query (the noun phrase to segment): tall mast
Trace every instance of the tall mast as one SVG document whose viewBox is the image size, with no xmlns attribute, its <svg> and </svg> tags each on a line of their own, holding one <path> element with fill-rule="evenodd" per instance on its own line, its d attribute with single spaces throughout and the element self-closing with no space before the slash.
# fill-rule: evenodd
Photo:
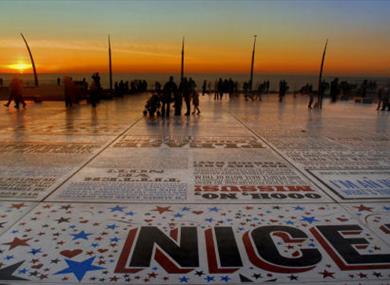
<svg viewBox="0 0 390 285">
<path fill-rule="evenodd" d="M 253 80 L 254 65 L 255 53 L 256 41 L 257 35 L 254 35 L 254 40 L 252 52 L 251 64 L 250 73 L 249 88 L 250 92 L 251 90 L 252 92 Z"/>
<path fill-rule="evenodd" d="M 322 108 L 322 88 L 322 80 L 323 70 L 325 59 L 327 47 L 328 41 L 328 39 L 327 39 L 325 44 L 322 56 L 321 64 L 320 69 L 318 83 L 318 99 L 319 97 L 318 106 L 320 108 Z"/>
<path fill-rule="evenodd" d="M 25 44 L 27 48 L 30 58 L 33 70 L 34 76 L 35 86 L 38 87 L 39 85 L 38 78 L 34 61 L 31 50 L 27 42 L 27 41 L 22 33 L 20 33 L 21 37 L 22 37 Z"/>
<path fill-rule="evenodd" d="M 182 43 L 181 58 L 181 75 L 180 77 L 182 83 L 184 76 L 184 36 L 182 39 Z"/>
<path fill-rule="evenodd" d="M 109 83 L 111 93 L 113 89 L 113 85 L 112 70 L 112 65 L 111 48 L 110 35 L 108 35 L 108 45 L 109 61 Z"/>
</svg>

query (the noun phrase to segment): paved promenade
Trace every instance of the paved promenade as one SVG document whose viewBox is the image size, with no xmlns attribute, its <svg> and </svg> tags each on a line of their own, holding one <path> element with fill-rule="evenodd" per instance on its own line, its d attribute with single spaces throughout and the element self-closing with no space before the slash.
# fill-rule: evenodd
<svg viewBox="0 0 390 285">
<path fill-rule="evenodd" d="M 201 115 L 149 121 L 142 114 L 147 95 L 132 97 L 103 102 L 95 109 L 83 104 L 67 111 L 61 102 L 29 103 L 26 110 L 0 109 L 0 284 L 239 284 L 244 283 L 265 284 L 390 284 L 390 112 L 377 112 L 374 105 L 361 105 L 350 102 L 325 103 L 322 111 L 307 111 L 306 98 L 287 96 L 286 102 L 279 104 L 276 97 L 264 98 L 264 102 L 247 102 L 242 99 L 215 101 L 209 96 L 201 97 Z"/>
</svg>

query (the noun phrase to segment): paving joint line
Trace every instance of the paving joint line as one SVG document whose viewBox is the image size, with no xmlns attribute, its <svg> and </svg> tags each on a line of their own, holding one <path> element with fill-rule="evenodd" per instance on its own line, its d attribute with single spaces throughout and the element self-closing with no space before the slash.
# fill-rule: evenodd
<svg viewBox="0 0 390 285">
<path fill-rule="evenodd" d="M 334 198 L 326 192 L 324 191 L 322 187 L 318 186 L 320 185 L 310 177 L 303 171 L 287 158 L 274 146 L 250 128 L 236 116 L 229 112 L 229 114 L 245 127 L 248 130 L 254 135 L 258 138 L 272 150 L 280 157 L 284 160 L 290 165 L 297 171 L 312 183 L 319 189 L 328 197 L 336 203 L 339 204 L 339 202 Z"/>
<path fill-rule="evenodd" d="M 135 125 L 144 117 L 139 117 L 139 118 L 135 120 L 132 124 L 125 129 L 119 134 L 110 142 L 108 143 L 97 152 L 80 166 L 66 178 L 62 181 L 49 193 L 37 202 L 45 202 L 46 199 L 50 196 L 62 186 L 72 178 L 97 157 L 109 147 L 113 144 L 118 140 Z"/>
</svg>

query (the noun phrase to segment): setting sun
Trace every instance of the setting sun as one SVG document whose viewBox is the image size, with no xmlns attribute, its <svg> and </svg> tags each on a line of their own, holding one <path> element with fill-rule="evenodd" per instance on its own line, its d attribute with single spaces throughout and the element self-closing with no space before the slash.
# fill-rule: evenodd
<svg viewBox="0 0 390 285">
<path fill-rule="evenodd" d="M 22 73 L 27 69 L 31 68 L 31 64 L 27 64 L 22 62 L 18 62 L 20 63 L 12 64 L 8 65 L 8 68 L 13 70 L 17 70 L 18 72 Z"/>
</svg>

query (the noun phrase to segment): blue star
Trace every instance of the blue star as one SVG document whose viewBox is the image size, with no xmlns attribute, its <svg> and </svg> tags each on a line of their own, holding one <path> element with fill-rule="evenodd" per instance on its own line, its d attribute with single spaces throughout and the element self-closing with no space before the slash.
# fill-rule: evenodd
<svg viewBox="0 0 390 285">
<path fill-rule="evenodd" d="M 229 281 L 231 278 L 230 277 L 226 275 L 227 276 L 221 276 L 221 277 L 220 281 L 229 282 Z"/>
<path fill-rule="evenodd" d="M 289 220 L 285 223 L 290 225 L 294 224 L 294 222 L 290 220 Z"/>
<path fill-rule="evenodd" d="M 82 281 L 83 278 L 88 271 L 94 271 L 98 270 L 105 269 L 104 267 L 96 266 L 92 264 L 95 258 L 95 256 L 90 258 L 89 258 L 81 262 L 74 261 L 67 259 L 65 259 L 66 264 L 67 262 L 68 267 L 62 270 L 55 273 L 55 275 L 73 273 L 76 277 L 79 282 Z"/>
<path fill-rule="evenodd" d="M 311 224 L 314 222 L 318 222 L 320 220 L 318 220 L 313 216 L 308 217 L 310 216 L 303 216 L 301 220 L 302 221 L 307 222 Z"/>
<path fill-rule="evenodd" d="M 185 276 L 183 276 L 179 278 L 179 281 L 182 283 L 188 283 L 189 278 Z"/>
<path fill-rule="evenodd" d="M 213 218 L 207 218 L 204 220 L 210 223 L 213 221 Z"/>
<path fill-rule="evenodd" d="M 17 272 L 20 274 L 25 274 L 29 271 L 25 268 L 22 269 Z"/>
<path fill-rule="evenodd" d="M 180 210 L 184 212 L 184 211 L 188 211 L 191 209 L 188 207 L 184 207 Z"/>
<path fill-rule="evenodd" d="M 304 209 L 304 207 L 298 206 L 294 207 L 294 210 L 299 211 L 303 211 Z"/>
<path fill-rule="evenodd" d="M 385 211 L 390 211 L 390 206 L 385 206 L 383 207 Z"/>
<path fill-rule="evenodd" d="M 31 251 L 28 252 L 35 256 L 36 254 L 41 253 L 41 248 L 37 248 L 37 249 L 32 248 Z"/>
<path fill-rule="evenodd" d="M 73 237 L 72 241 L 73 240 L 81 239 L 88 240 L 88 236 L 92 234 L 91 233 L 87 233 L 84 231 L 82 231 L 76 234 L 71 234 Z"/>
<path fill-rule="evenodd" d="M 116 230 L 114 229 L 118 226 L 115 224 L 110 224 L 112 225 L 107 225 L 106 228 L 109 229 Z"/>
<path fill-rule="evenodd" d="M 214 277 L 212 276 L 206 276 L 208 277 L 204 278 L 207 282 L 210 282 L 214 281 Z"/>
<path fill-rule="evenodd" d="M 120 211 L 118 212 L 123 212 L 123 209 L 126 207 L 121 207 L 118 205 L 112 208 L 110 208 L 111 210 L 111 212 L 115 212 Z"/>
<path fill-rule="evenodd" d="M 131 211 L 130 211 L 125 214 L 129 216 L 134 216 L 135 214 L 135 212 Z"/>
<path fill-rule="evenodd" d="M 115 238 L 111 238 L 110 241 L 113 242 L 117 242 L 121 240 L 117 237 L 113 237 Z"/>
<path fill-rule="evenodd" d="M 181 218 L 183 215 L 179 213 L 177 213 L 173 216 L 176 218 Z"/>
<path fill-rule="evenodd" d="M 94 248 L 99 246 L 99 244 L 97 243 L 92 243 L 91 246 L 94 247 Z"/>
<path fill-rule="evenodd" d="M 10 260 L 14 258 L 14 256 L 12 255 L 8 255 L 4 258 L 7 260 Z"/>
<path fill-rule="evenodd" d="M 220 210 L 216 207 L 212 207 L 214 208 L 209 208 L 209 211 L 216 212 L 217 212 Z"/>
</svg>

